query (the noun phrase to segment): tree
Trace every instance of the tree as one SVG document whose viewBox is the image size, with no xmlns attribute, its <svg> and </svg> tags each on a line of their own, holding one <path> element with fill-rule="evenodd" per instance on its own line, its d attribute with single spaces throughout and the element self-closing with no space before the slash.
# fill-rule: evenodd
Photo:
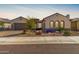
<svg viewBox="0 0 79 59">
<path fill-rule="evenodd" d="M 4 22 L 0 22 L 0 26 L 4 27 L 2 26 L 4 26 Z"/>
<path fill-rule="evenodd" d="M 23 34 L 27 33 L 26 32 L 26 29 L 31 30 L 36 29 L 36 24 L 37 18 L 30 18 L 30 16 L 26 22 L 26 26 L 24 30 L 23 29 Z"/>
<path fill-rule="evenodd" d="M 26 24 L 27 24 L 27 29 L 32 30 L 36 28 L 36 20 L 38 19 L 34 18 L 28 18 L 28 20 Z"/>
</svg>

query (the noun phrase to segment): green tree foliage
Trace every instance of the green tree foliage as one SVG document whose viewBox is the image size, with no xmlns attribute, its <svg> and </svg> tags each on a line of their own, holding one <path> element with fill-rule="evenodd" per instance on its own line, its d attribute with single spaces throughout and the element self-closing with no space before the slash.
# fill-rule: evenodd
<svg viewBox="0 0 79 59">
<path fill-rule="evenodd" d="M 26 24 L 27 24 L 27 29 L 31 30 L 36 28 L 36 18 L 28 18 L 28 20 Z"/>
<path fill-rule="evenodd" d="M 70 36 L 71 34 L 69 30 L 65 30 L 63 35 L 66 36 Z"/>
<path fill-rule="evenodd" d="M 4 26 L 4 22 L 0 22 L 0 26 L 4 27 L 2 26 Z"/>
</svg>

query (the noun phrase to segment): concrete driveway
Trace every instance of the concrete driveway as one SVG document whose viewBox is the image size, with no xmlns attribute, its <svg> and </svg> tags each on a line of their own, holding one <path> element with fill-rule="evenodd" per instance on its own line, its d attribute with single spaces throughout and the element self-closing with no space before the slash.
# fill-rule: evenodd
<svg viewBox="0 0 79 59">
<path fill-rule="evenodd" d="M 21 34 L 23 32 L 21 31 L 0 31 L 0 37 L 6 37 L 11 35 L 15 35 L 16 37 L 17 34 Z"/>
</svg>

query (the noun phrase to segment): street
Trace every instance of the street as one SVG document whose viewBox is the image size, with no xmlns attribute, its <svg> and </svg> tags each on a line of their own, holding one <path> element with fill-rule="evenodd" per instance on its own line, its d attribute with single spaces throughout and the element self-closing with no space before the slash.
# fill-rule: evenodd
<svg viewBox="0 0 79 59">
<path fill-rule="evenodd" d="M 79 53 L 79 37 L 76 36 L 72 37 L 74 36 L 69 37 L 71 36 L 63 37 L 65 36 L 59 36 L 53 37 L 50 36 L 46 37 L 1 37 L 0 40 L 0 53 L 6 53 L 15 54 L 13 53 L 17 54 L 21 54 L 24 53 L 25 54 L 30 53 L 31 54 L 35 53 L 39 54 L 37 53 L 44 54 L 49 54 L 47 53 L 52 54 L 57 54 L 61 53 L 59 54 L 66 53 L 70 53 L 68 54 L 75 53 Z"/>
</svg>

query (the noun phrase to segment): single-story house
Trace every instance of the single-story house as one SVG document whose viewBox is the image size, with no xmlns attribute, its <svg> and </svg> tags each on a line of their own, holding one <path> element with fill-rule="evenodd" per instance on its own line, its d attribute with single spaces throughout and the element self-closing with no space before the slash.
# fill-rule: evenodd
<svg viewBox="0 0 79 59">
<path fill-rule="evenodd" d="M 42 19 L 43 20 L 36 19 L 36 28 L 39 28 L 43 30 L 44 31 L 46 29 L 55 29 L 62 28 L 72 30 L 79 30 L 79 18 L 70 19 L 70 15 L 65 15 L 67 16 L 57 13 L 50 15 Z M 0 18 L 0 28 L 8 28 L 14 30 L 22 30 L 26 28 L 28 26 L 26 24 L 28 19 L 21 16 L 14 19 L 10 20 L 4 18 Z"/>
<path fill-rule="evenodd" d="M 19 17 L 18 17 L 14 19 L 11 20 L 12 25 L 12 29 L 15 30 L 21 30 L 26 28 L 26 25 L 27 19 L 21 16 Z"/>
<path fill-rule="evenodd" d="M 4 18 L 0 18 L 0 30 L 6 30 L 11 29 L 11 21 L 8 19 Z"/>
<path fill-rule="evenodd" d="M 43 19 L 41 24 L 43 25 L 41 26 L 43 30 L 46 29 L 50 28 L 54 29 L 63 28 L 67 29 L 71 29 L 71 25 L 70 16 L 68 15 L 65 16 L 61 14 L 57 13 L 53 14 L 44 18 Z"/>
<path fill-rule="evenodd" d="M 79 18 L 70 19 L 70 15 L 67 15 L 65 16 L 61 14 L 57 13 L 56 13 L 54 14 L 53 14 L 44 18 L 43 19 L 41 22 L 38 22 L 39 25 L 37 26 L 39 27 L 43 29 L 43 30 L 52 28 L 52 29 L 65 28 L 63 29 L 75 30 L 75 31 L 79 30 Z"/>
<path fill-rule="evenodd" d="M 62 28 L 72 30 L 79 30 L 79 18 L 70 19 L 70 15 L 67 15 L 65 16 L 61 14 L 57 13 L 50 15 L 42 19 L 43 20 L 36 19 L 36 28 L 39 28 L 43 30 L 44 31 L 46 29 L 50 28 L 55 29 Z M 11 22 L 12 26 L 10 27 L 15 30 L 21 30 L 25 28 L 26 26 L 27 19 L 21 16 L 20 17 L 13 19 Z"/>
</svg>

